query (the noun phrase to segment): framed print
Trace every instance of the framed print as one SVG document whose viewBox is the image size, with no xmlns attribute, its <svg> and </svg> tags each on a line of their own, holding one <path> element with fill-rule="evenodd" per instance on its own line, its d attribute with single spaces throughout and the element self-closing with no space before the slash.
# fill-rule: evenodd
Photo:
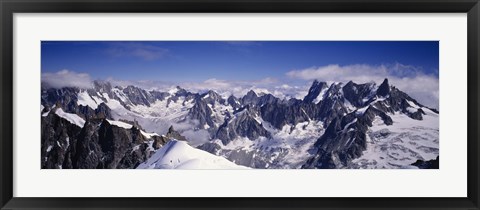
<svg viewBox="0 0 480 210">
<path fill-rule="evenodd" d="M 303 2 L 283 1 L 226 2 L 216 1 L 86 1 L 1 1 L 2 10 L 1 161 L 1 209 L 106 208 L 148 209 L 274 209 L 325 209 L 386 208 L 409 209 L 478 209 L 478 41 L 478 1 L 347 1 L 329 2 L 320 0 Z"/>
</svg>

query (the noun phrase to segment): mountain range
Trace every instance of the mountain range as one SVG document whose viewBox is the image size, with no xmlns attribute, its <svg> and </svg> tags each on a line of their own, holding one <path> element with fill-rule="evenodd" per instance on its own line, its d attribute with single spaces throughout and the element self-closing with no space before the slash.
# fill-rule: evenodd
<svg viewBox="0 0 480 210">
<path fill-rule="evenodd" d="M 41 103 L 41 159 L 42 168 L 211 168 L 265 168 L 304 169 L 321 168 L 328 169 L 351 168 L 439 168 L 439 111 L 421 104 L 385 80 L 380 84 L 373 83 L 357 84 L 352 81 L 346 83 L 313 81 L 305 98 L 279 98 L 267 93 L 258 93 L 252 90 L 240 97 L 223 97 L 212 89 L 198 94 L 177 86 L 165 91 L 147 90 L 133 86 L 112 86 L 109 82 L 95 81 L 90 89 L 73 87 L 54 88 L 42 82 Z"/>
</svg>

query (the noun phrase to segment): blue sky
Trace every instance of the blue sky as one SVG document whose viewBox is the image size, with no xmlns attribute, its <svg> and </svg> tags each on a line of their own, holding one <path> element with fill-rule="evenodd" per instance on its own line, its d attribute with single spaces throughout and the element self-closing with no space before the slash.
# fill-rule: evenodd
<svg viewBox="0 0 480 210">
<path fill-rule="evenodd" d="M 425 74 L 438 76 L 439 61 L 438 42 L 434 41 L 360 41 L 356 42 L 344 41 L 273 41 L 251 42 L 183 41 L 113 42 L 95 41 L 43 41 L 41 50 L 41 72 L 57 72 L 64 69 L 77 72 L 89 74 L 93 79 L 105 79 L 111 77 L 122 80 L 192 81 L 202 81 L 212 78 L 227 80 L 259 80 L 267 77 L 274 78 L 284 78 L 289 71 L 337 64 L 341 66 L 363 64 L 372 66 L 401 64 L 410 66 Z"/>
</svg>

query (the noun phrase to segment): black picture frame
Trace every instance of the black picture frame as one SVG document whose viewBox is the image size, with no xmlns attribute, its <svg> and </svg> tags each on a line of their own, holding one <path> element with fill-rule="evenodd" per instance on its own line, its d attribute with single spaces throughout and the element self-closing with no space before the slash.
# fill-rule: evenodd
<svg viewBox="0 0 480 210">
<path fill-rule="evenodd" d="M 374 209 L 383 209 L 387 208 L 398 209 L 479 209 L 479 131 L 479 75 L 479 20 L 480 6 L 478 0 L 352 0 L 238 0 L 124 0 L 90 0 L 86 1 L 76 0 L 71 1 L 63 0 L 0 0 L 1 14 L 1 54 L 0 59 L 1 67 L 0 115 L 1 123 L 0 134 L 1 138 L 0 151 L 1 158 L 0 173 L 0 209 L 168 209 Z M 275 13 L 284 12 L 307 13 L 341 13 L 346 12 L 365 13 L 467 13 L 468 23 L 468 164 L 468 196 L 464 198 L 280 198 L 119 198 L 23 198 L 13 197 L 13 121 L 13 111 L 15 107 L 13 100 L 13 13 L 117 13 L 151 13 L 155 12 L 170 13 L 198 13 L 202 12 L 243 13 L 256 12 Z"/>
</svg>

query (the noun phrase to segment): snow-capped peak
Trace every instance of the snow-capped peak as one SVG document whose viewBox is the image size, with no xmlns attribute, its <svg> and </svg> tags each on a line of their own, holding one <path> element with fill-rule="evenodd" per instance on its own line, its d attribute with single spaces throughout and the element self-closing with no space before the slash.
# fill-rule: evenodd
<svg viewBox="0 0 480 210">
<path fill-rule="evenodd" d="M 194 148 L 189 145 L 184 141 L 180 141 L 172 139 L 165 145 L 160 149 L 153 154 L 147 161 L 139 165 L 136 169 L 249 169 L 246 167 L 237 165 L 220 156 L 216 156 L 205 151 Z"/>
</svg>

